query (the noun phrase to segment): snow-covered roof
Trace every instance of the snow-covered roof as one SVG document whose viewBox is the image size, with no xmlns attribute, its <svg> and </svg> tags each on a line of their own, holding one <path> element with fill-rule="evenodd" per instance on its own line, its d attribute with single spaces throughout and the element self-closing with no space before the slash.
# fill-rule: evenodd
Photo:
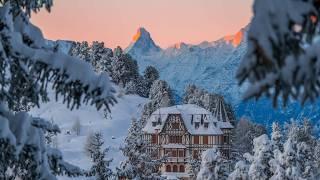
<svg viewBox="0 0 320 180">
<path fill-rule="evenodd" d="M 219 121 L 218 122 L 218 127 L 222 129 L 230 129 L 234 128 L 232 124 L 230 122 L 226 121 L 227 122 Z"/>
<path fill-rule="evenodd" d="M 188 132 L 191 134 L 207 135 L 212 134 L 216 135 L 223 134 L 220 128 L 233 127 L 229 122 L 219 122 L 216 117 L 213 116 L 211 112 L 210 112 L 205 109 L 193 104 L 185 104 L 183 105 L 179 105 L 168 107 L 160 108 L 153 113 L 152 114 L 147 121 L 146 125 L 143 129 L 144 132 L 149 133 L 155 133 L 161 131 L 167 119 L 169 114 L 178 114 L 182 117 L 184 124 L 186 127 Z M 200 122 L 202 117 L 204 122 L 208 122 L 208 128 L 200 124 L 199 127 L 194 126 L 196 122 Z"/>
</svg>

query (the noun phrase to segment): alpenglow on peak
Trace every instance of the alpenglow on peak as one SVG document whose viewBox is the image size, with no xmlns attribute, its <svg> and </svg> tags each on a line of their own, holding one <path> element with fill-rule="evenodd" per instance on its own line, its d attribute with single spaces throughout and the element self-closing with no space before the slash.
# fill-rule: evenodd
<svg viewBox="0 0 320 180">
<path fill-rule="evenodd" d="M 143 27 L 139 27 L 135 35 L 133 36 L 132 41 L 128 47 L 127 46 L 126 52 L 132 54 L 137 54 L 135 53 L 142 54 L 140 53 L 146 54 L 156 52 L 158 52 L 162 49 L 157 45 L 156 45 L 151 37 L 150 33 L 144 28 Z"/>
</svg>

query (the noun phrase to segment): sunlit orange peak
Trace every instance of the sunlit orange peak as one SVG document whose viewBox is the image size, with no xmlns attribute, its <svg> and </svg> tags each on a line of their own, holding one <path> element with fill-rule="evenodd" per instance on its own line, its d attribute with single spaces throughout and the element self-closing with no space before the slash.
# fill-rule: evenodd
<svg viewBox="0 0 320 180">
<path fill-rule="evenodd" d="M 133 36 L 133 40 L 134 42 L 138 40 L 139 39 L 141 35 L 141 31 L 138 30 L 136 34 Z"/>
<path fill-rule="evenodd" d="M 133 42 L 135 42 L 139 40 L 142 36 L 150 36 L 148 31 L 146 31 L 146 29 L 142 27 L 141 27 L 139 28 L 138 28 L 137 32 L 133 37 Z"/>
<path fill-rule="evenodd" d="M 230 43 L 235 47 L 239 46 L 243 39 L 244 34 L 242 30 L 240 31 L 234 35 L 226 36 L 225 35 L 224 40 Z"/>
<path fill-rule="evenodd" d="M 180 48 L 186 44 L 182 42 L 174 44 L 174 48 L 178 49 L 182 49 Z"/>
</svg>

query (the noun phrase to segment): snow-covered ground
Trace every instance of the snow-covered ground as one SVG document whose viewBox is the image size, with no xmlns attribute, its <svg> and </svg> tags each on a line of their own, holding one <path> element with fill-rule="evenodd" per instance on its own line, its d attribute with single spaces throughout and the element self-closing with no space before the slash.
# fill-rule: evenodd
<svg viewBox="0 0 320 180">
<path fill-rule="evenodd" d="M 87 136 L 90 132 L 99 131 L 103 133 L 106 146 L 111 148 L 107 156 L 114 159 L 111 165 L 111 167 L 115 168 L 123 158 L 122 154 L 119 150 L 119 147 L 125 138 L 132 119 L 134 117 L 139 118 L 144 104 L 147 102 L 147 99 L 134 95 L 127 95 L 119 96 L 120 92 L 119 88 L 115 87 L 117 90 L 116 96 L 118 103 L 111 108 L 111 113 L 109 114 L 107 120 L 104 116 L 102 111 L 97 111 L 94 106 L 83 105 L 79 109 L 71 111 L 67 107 L 67 106 L 60 101 L 56 102 L 53 93 L 50 93 L 51 101 L 45 104 L 41 104 L 40 108 L 31 109 L 31 115 L 53 120 L 57 124 L 58 124 L 62 132 L 58 136 L 58 147 L 62 152 L 65 160 L 84 169 L 90 168 L 91 164 L 89 159 L 84 152 L 84 147 Z M 80 120 L 81 124 L 81 132 L 79 136 L 72 132 L 72 127 L 77 120 Z M 67 178 L 61 177 L 60 179 L 69 179 Z M 67 133 L 71 131 L 71 135 Z"/>
</svg>

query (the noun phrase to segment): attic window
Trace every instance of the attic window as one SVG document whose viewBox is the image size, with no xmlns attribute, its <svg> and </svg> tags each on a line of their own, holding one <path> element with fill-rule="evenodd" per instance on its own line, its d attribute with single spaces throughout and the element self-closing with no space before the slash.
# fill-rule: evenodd
<svg viewBox="0 0 320 180">
<path fill-rule="evenodd" d="M 195 127 L 196 129 L 199 128 L 200 124 L 199 122 L 195 122 Z"/>
<path fill-rule="evenodd" d="M 215 127 L 217 127 L 217 123 L 215 122 L 213 123 Z"/>
<path fill-rule="evenodd" d="M 208 128 L 209 123 L 207 122 L 205 122 L 204 125 L 205 128 Z"/>
<path fill-rule="evenodd" d="M 152 126 L 155 127 L 157 124 L 157 122 L 152 122 Z"/>
</svg>

